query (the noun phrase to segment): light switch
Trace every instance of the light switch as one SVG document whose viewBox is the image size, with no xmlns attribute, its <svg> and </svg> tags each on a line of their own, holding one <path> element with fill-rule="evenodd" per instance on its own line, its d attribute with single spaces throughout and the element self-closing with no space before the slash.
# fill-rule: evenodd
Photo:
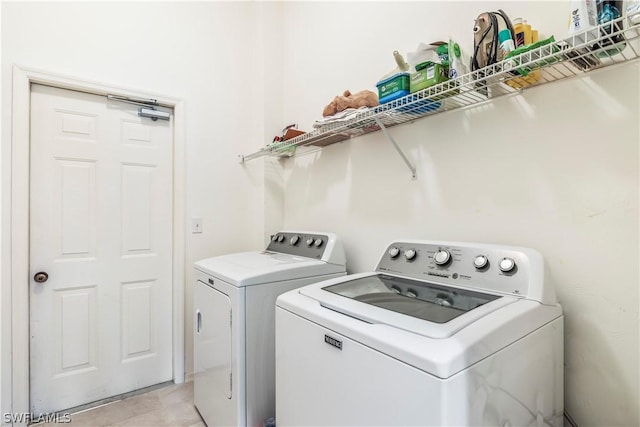
<svg viewBox="0 0 640 427">
<path fill-rule="evenodd" d="M 202 218 L 200 217 L 192 217 L 192 233 L 202 233 Z"/>
</svg>

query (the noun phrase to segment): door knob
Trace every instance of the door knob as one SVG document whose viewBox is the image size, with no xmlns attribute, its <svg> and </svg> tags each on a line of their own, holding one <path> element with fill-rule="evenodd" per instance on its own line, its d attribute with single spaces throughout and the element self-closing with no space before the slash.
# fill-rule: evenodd
<svg viewBox="0 0 640 427">
<path fill-rule="evenodd" d="M 47 281 L 49 276 L 48 275 L 46 272 L 39 272 L 34 275 L 34 281 L 38 283 L 43 283 Z"/>
</svg>

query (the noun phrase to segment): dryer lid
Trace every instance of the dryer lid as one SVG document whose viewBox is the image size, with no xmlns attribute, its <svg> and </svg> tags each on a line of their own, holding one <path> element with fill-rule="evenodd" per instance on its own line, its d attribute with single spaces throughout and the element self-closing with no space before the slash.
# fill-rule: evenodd
<svg viewBox="0 0 640 427">
<path fill-rule="evenodd" d="M 319 260 L 298 256 L 269 251 L 255 251 L 230 254 L 201 260 L 195 263 L 195 268 L 210 276 L 218 278 L 236 286 L 246 286 L 329 274 L 345 272 L 345 266 L 332 264 Z"/>
</svg>

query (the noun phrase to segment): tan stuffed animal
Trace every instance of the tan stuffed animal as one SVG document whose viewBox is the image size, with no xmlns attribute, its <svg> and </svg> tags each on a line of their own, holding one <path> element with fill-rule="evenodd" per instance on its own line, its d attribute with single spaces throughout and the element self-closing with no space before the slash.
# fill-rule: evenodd
<svg viewBox="0 0 640 427">
<path fill-rule="evenodd" d="M 377 94 L 369 90 L 363 90 L 352 95 L 349 90 L 346 90 L 342 96 L 336 96 L 333 101 L 324 108 L 323 113 L 323 117 L 331 116 L 348 108 L 373 107 L 379 105 L 378 97 Z"/>
</svg>

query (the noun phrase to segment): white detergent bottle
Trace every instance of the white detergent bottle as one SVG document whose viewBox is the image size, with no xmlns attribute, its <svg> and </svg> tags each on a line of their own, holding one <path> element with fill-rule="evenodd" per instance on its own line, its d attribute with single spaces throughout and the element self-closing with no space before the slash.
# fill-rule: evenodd
<svg viewBox="0 0 640 427">
<path fill-rule="evenodd" d="M 574 36 L 577 44 L 595 40 L 599 35 L 597 30 L 598 22 L 596 0 L 571 0 L 570 10 L 568 36 Z M 572 42 L 572 38 L 570 37 L 567 41 Z"/>
</svg>

